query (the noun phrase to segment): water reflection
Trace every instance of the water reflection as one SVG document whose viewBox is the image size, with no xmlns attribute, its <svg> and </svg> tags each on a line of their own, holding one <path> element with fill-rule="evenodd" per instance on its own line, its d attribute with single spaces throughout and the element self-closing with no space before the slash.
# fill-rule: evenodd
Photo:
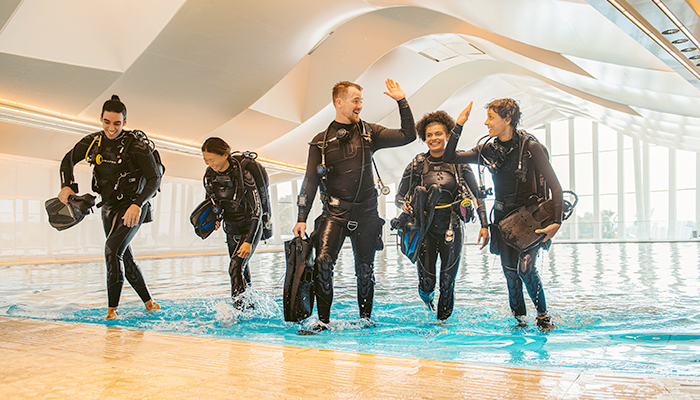
<svg viewBox="0 0 700 400">
<path fill-rule="evenodd" d="M 335 272 L 335 298 L 332 310 L 331 331 L 309 336 L 297 335 L 298 325 L 282 321 L 281 299 L 285 265 L 283 253 L 259 253 L 252 259 L 251 268 L 254 289 L 249 294 L 257 308 L 244 314 L 232 308 L 228 296 L 230 291 L 226 256 L 208 256 L 165 259 L 143 259 L 139 261 L 154 295 L 164 305 L 161 312 L 147 313 L 131 288 L 125 286 L 119 320 L 107 322 L 103 319 L 106 297 L 103 262 L 63 263 L 1 267 L 0 315 L 93 323 L 110 326 L 281 344 L 423 358 L 542 368 L 568 368 L 676 375 L 700 375 L 700 277 L 699 272 L 700 243 L 595 244 L 555 244 L 549 252 L 541 252 L 538 267 L 557 329 L 549 334 L 539 333 L 532 323 L 524 329 L 515 328 L 509 313 L 507 291 L 499 259 L 473 245 L 466 245 L 455 287 L 455 312 L 445 325 L 436 323 L 435 314 L 428 311 L 418 297 L 416 268 L 392 244 L 377 255 L 375 269 L 377 281 L 374 318 L 377 326 L 369 328 L 358 320 L 355 279 L 351 249 L 342 250 Z M 534 319 L 534 308 L 528 303 L 528 314 Z"/>
</svg>

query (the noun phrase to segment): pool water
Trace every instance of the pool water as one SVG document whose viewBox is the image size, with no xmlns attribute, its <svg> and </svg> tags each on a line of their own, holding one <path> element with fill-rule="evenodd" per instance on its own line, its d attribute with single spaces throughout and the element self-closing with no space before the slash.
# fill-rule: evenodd
<svg viewBox="0 0 700 400">
<path fill-rule="evenodd" d="M 668 376 L 700 376 L 700 242 L 666 243 L 554 244 L 549 252 L 542 252 L 538 264 L 555 330 L 544 334 L 534 327 L 534 308 L 527 297 L 529 326 L 518 328 L 508 309 L 505 281 L 498 258 L 467 244 L 457 278 L 455 312 L 447 322 L 440 325 L 418 297 L 416 268 L 392 244 L 377 255 L 375 303 L 371 327 L 359 320 L 351 249 L 342 250 L 335 271 L 335 298 L 332 309 L 331 330 L 312 335 L 299 335 L 300 327 L 307 330 L 316 322 L 315 315 L 300 325 L 283 321 L 282 299 L 285 265 L 284 252 L 257 253 L 250 264 L 254 288 L 245 294 L 256 308 L 241 313 L 231 306 L 227 256 L 208 256 L 138 260 L 154 297 L 163 305 L 160 311 L 148 313 L 127 282 L 124 287 L 118 320 L 105 321 L 106 307 L 105 268 L 102 261 L 0 266 L 0 315 L 105 325 L 115 327 L 325 349 L 541 369 L 594 371 L 604 373 L 649 374 Z"/>
</svg>

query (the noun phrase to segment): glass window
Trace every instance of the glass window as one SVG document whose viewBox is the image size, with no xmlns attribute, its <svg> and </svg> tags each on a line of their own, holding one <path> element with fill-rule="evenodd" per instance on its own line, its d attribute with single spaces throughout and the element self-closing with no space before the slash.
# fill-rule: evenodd
<svg viewBox="0 0 700 400">
<path fill-rule="evenodd" d="M 680 150 L 676 150 L 676 157 L 675 164 L 676 162 L 677 186 L 677 190 L 695 188 L 696 184 L 697 164 L 697 153 Z"/>
<path fill-rule="evenodd" d="M 669 152 L 668 148 L 654 145 L 649 145 L 649 183 L 651 191 L 665 190 L 669 190 Z"/>
<path fill-rule="evenodd" d="M 609 195 L 601 195 L 599 204 L 600 210 L 600 215 L 599 219 L 601 228 L 600 229 L 602 239 L 609 239 L 618 238 L 618 221 L 617 198 L 617 194 L 613 194 Z"/>
<path fill-rule="evenodd" d="M 277 184 L 280 230 L 283 236 L 287 235 L 287 234 L 291 236 L 292 229 L 296 223 L 294 216 L 295 201 L 296 195 L 292 193 L 292 185 L 290 181 Z"/>
<path fill-rule="evenodd" d="M 550 151 L 550 156 L 561 155 L 568 155 L 569 151 L 568 120 L 564 120 L 551 123 L 552 147 L 549 151 Z"/>
<path fill-rule="evenodd" d="M 593 238 L 594 227 L 593 208 L 593 195 L 579 195 L 579 202 L 576 208 L 576 213 L 578 225 L 578 239 L 588 239 Z"/>
<path fill-rule="evenodd" d="M 552 166 L 558 178 L 563 189 L 566 190 L 571 188 L 569 178 L 569 159 L 568 155 L 562 155 L 558 156 L 551 157 Z"/>
<path fill-rule="evenodd" d="M 600 124 L 598 126 L 599 133 L 598 146 L 599 151 L 617 150 L 617 132 L 604 125 Z"/>
<path fill-rule="evenodd" d="M 695 226 L 696 216 L 696 194 L 695 189 L 686 189 L 677 191 L 677 217 L 678 225 L 689 223 Z"/>
<path fill-rule="evenodd" d="M 617 152 L 615 151 L 606 151 L 598 153 L 599 171 L 599 190 L 601 195 L 610 194 L 617 194 L 618 189 Z"/>
<path fill-rule="evenodd" d="M 576 188 L 575 192 L 580 195 L 593 195 L 593 166 L 592 153 L 587 154 L 577 154 L 575 163 L 576 167 L 575 172 L 575 180 Z"/>
<path fill-rule="evenodd" d="M 574 118 L 574 139 L 575 151 L 577 154 L 584 153 L 592 153 L 592 122 L 588 120 L 580 118 Z"/>
</svg>

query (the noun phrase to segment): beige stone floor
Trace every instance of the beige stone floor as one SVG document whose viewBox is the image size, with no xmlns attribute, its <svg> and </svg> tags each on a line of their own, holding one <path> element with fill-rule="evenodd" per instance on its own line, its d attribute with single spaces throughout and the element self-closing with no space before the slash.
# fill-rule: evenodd
<svg viewBox="0 0 700 400">
<path fill-rule="evenodd" d="M 215 399 L 222 398 L 245 399 L 700 399 L 700 378 L 668 378 L 613 376 L 588 373 L 533 370 L 334 351 L 111 328 L 103 326 L 16 318 L 0 317 L 0 399 L 46 398 L 51 399 Z"/>
</svg>

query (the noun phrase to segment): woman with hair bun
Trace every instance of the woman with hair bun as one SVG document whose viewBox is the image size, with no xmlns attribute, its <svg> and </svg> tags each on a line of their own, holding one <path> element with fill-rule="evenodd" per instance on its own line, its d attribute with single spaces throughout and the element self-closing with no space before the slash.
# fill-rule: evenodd
<svg viewBox="0 0 700 400">
<path fill-rule="evenodd" d="M 248 162 L 253 162 L 245 155 L 233 155 L 230 147 L 222 138 L 212 137 L 205 140 L 201 148 L 204 161 L 208 167 L 203 178 L 203 182 L 207 195 L 221 211 L 230 259 L 229 272 L 231 283 L 231 296 L 235 307 L 240 310 L 253 304 L 246 303 L 241 295 L 245 292 L 247 286 L 251 284 L 251 278 L 249 268 L 249 261 L 263 233 L 261 197 L 254 177 L 246 167 Z M 216 222 L 215 230 L 220 227 L 220 222 Z"/>
<path fill-rule="evenodd" d="M 160 186 L 162 172 L 154 156 L 152 144 L 141 131 L 124 129 L 126 122 L 126 107 L 116 94 L 104 103 L 100 117 L 103 129 L 98 132 L 87 135 L 81 140 L 64 156 L 60 168 L 61 184 L 62 188 L 57 197 L 63 204 L 68 204 L 68 198 L 78 192 L 78 186 L 74 179 L 73 170 L 76 163 L 85 160 L 93 166 L 93 190 L 101 195 L 101 201 L 97 206 L 102 208 L 101 215 L 106 236 L 105 249 L 105 259 L 107 270 L 108 310 L 106 319 L 115 319 L 118 314 L 118 306 L 125 276 L 149 311 L 160 309 L 160 305 L 153 300 L 141 271 L 134 259 L 130 244 L 142 223 L 152 222 L 152 218 L 149 200 L 154 196 Z"/>
</svg>

